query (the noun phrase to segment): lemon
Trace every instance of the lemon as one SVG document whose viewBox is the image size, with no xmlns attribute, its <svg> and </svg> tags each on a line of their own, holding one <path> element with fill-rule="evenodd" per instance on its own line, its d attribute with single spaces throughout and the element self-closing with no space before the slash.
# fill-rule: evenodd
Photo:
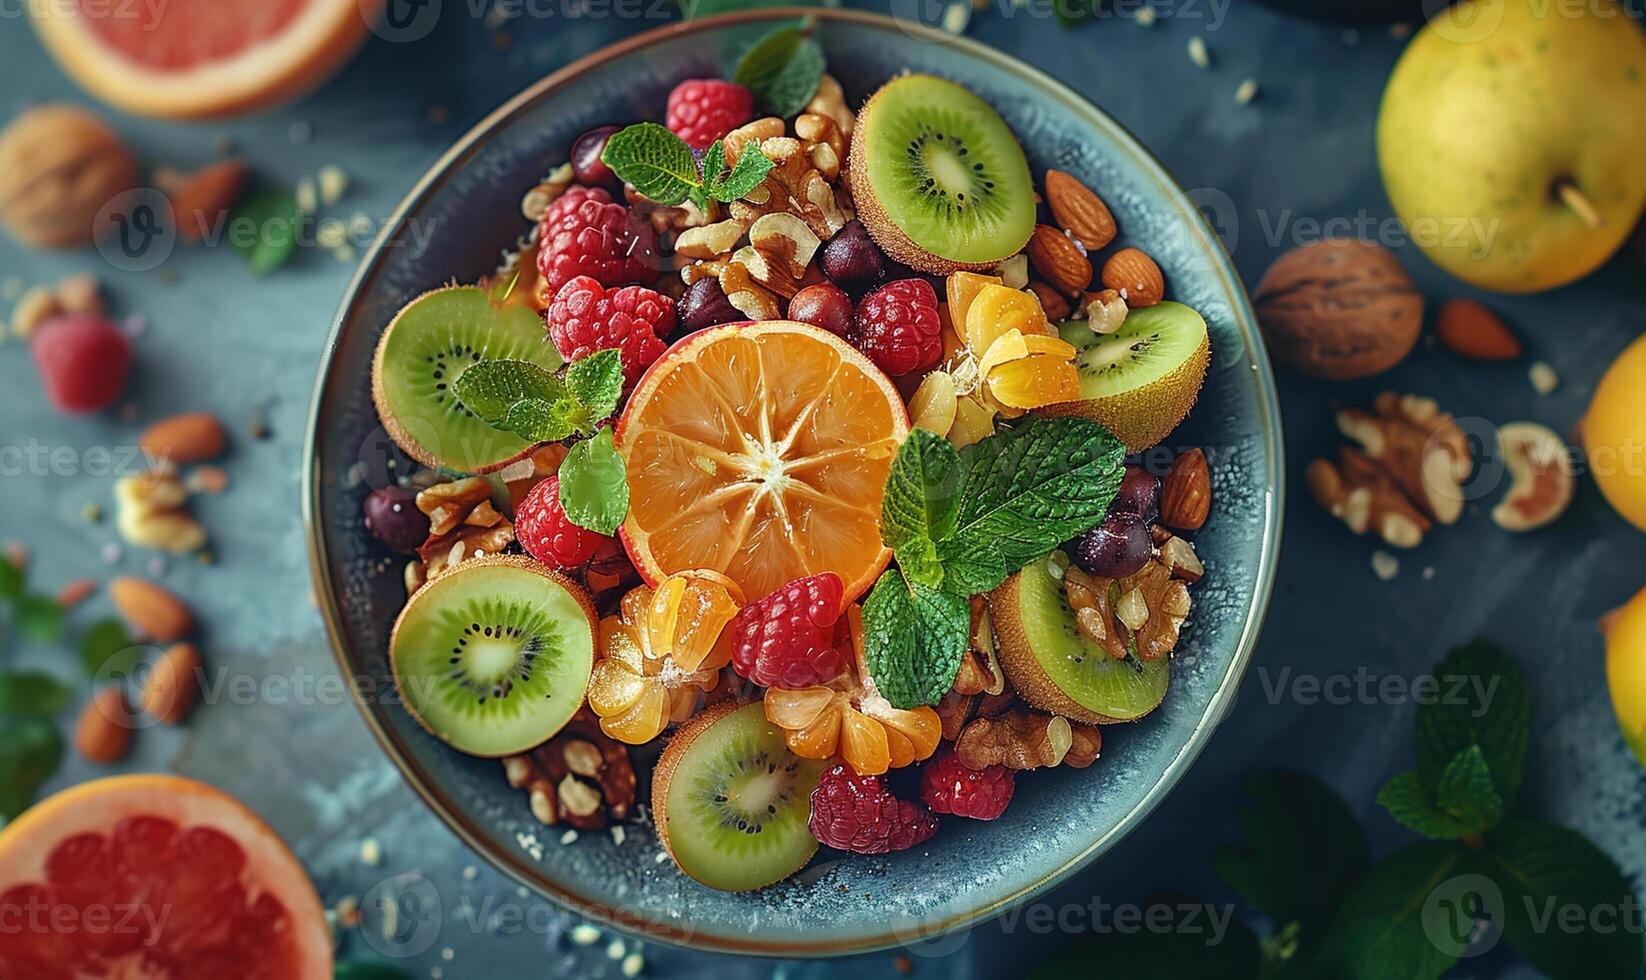
<svg viewBox="0 0 1646 980">
<path fill-rule="evenodd" d="M 1646 766 L 1646 589 L 1628 603 L 1605 619 L 1602 624 L 1607 644 L 1606 674 L 1614 710 L 1627 745 L 1642 764 Z"/>
<path fill-rule="evenodd" d="M 1582 436 L 1590 469 L 1607 500 L 1625 519 L 1638 528 L 1646 531 L 1646 335 L 1626 349 L 1610 367 L 1600 383 L 1582 425 Z"/>
</svg>

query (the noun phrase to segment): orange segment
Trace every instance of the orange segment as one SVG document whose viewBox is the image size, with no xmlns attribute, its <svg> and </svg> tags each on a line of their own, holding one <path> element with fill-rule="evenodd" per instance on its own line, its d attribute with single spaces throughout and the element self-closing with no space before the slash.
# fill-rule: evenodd
<svg viewBox="0 0 1646 980">
<path fill-rule="evenodd" d="M 618 423 L 617 442 L 628 468 L 632 506 L 621 535 L 638 570 L 652 584 L 690 568 L 723 572 L 751 602 L 798 578 L 834 571 L 844 580 L 846 602 L 864 593 L 890 560 L 878 527 L 882 490 L 897 448 L 908 434 L 908 416 L 896 388 L 867 358 L 838 337 L 804 323 L 770 321 L 701 331 L 677 343 L 645 374 Z"/>
</svg>

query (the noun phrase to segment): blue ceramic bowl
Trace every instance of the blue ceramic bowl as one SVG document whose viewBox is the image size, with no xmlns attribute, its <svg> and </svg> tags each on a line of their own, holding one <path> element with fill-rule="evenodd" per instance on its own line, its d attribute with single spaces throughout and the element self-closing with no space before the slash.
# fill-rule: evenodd
<svg viewBox="0 0 1646 980">
<path fill-rule="evenodd" d="M 656 939 L 719 951 L 792 956 L 841 954 L 903 944 L 972 925 L 1061 882 L 1114 846 L 1156 806 L 1194 760 L 1231 703 L 1256 640 L 1275 571 L 1283 488 L 1281 440 L 1272 378 L 1244 289 L 1197 207 L 1130 135 L 1069 89 L 1030 67 L 976 43 L 871 14 L 833 10 L 812 12 L 833 73 L 855 102 L 906 68 L 957 79 L 999 109 L 1025 146 L 1035 172 L 1060 167 L 1101 191 L 1126 237 L 1160 261 L 1172 297 L 1199 309 L 1211 326 L 1214 359 L 1200 403 L 1171 444 L 1205 446 L 1213 463 L 1215 502 L 1211 520 L 1195 541 L 1209 569 L 1177 656 L 1165 705 L 1139 723 L 1106 728 L 1101 762 L 1086 771 L 1056 770 L 1025 775 L 1008 815 L 990 824 L 951 819 L 926 846 L 884 857 L 819 856 L 801 876 L 752 894 L 723 894 L 698 885 L 664 861 L 649 825 L 631 825 L 621 845 L 598 833 L 562 846 L 559 831 L 535 824 L 522 794 L 506 787 L 498 762 L 464 757 L 427 735 L 391 697 L 364 698 L 367 721 L 413 788 L 467 844 L 520 882 L 596 920 Z M 715 74 L 746 45 L 797 10 L 745 12 L 651 31 L 572 64 L 519 95 L 471 131 L 420 180 L 362 266 L 340 310 L 312 406 L 305 498 L 316 586 L 341 669 L 383 691 L 391 690 L 386 655 L 387 631 L 404 600 L 399 561 L 390 560 L 363 530 L 359 507 L 368 487 L 387 479 L 392 449 L 374 413 L 368 385 L 371 356 L 382 329 L 407 300 L 454 277 L 469 282 L 492 269 L 499 251 L 526 230 L 517 202 L 581 132 L 599 124 L 659 117 L 669 89 L 682 78 Z M 417 231 L 439 228 L 426 251 Z"/>
</svg>

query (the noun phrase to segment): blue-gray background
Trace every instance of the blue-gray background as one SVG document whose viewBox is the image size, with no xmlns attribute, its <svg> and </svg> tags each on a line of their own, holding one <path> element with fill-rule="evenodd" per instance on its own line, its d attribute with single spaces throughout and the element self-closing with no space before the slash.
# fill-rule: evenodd
<svg viewBox="0 0 1646 980">
<path fill-rule="evenodd" d="M 1537 420 L 1564 432 L 1576 421 L 1607 362 L 1646 327 L 1646 274 L 1624 257 L 1579 286 L 1532 298 L 1492 300 L 1564 382 L 1552 396 L 1536 395 L 1520 365 L 1470 366 L 1427 344 L 1387 378 L 1337 386 L 1281 375 L 1291 499 L 1278 589 L 1263 640 L 1237 706 L 1192 772 L 1144 828 L 1046 903 L 1080 929 L 1110 921 L 1089 911 L 1093 896 L 1118 904 L 1165 891 L 1231 899 L 1208 870 L 1214 845 L 1235 839 L 1240 776 L 1256 766 L 1297 765 L 1325 779 L 1353 803 L 1381 852 L 1409 839 L 1370 800 L 1384 778 L 1410 764 L 1411 703 L 1377 694 L 1382 678 L 1410 683 L 1452 645 L 1482 634 L 1511 648 L 1531 676 L 1535 710 L 1526 808 L 1584 830 L 1636 877 L 1646 868 L 1646 845 L 1638 831 L 1646 780 L 1625 751 L 1608 707 L 1597 618 L 1645 585 L 1646 540 L 1613 516 L 1590 481 L 1558 526 L 1523 538 L 1498 532 L 1482 505 L 1403 560 L 1399 577 L 1385 584 L 1371 573 L 1372 543 L 1349 536 L 1308 501 L 1300 477 L 1307 460 L 1333 451 L 1332 401 L 1366 401 L 1384 387 L 1435 395 L 1458 415 Z M 32 547 L 34 583 L 49 588 L 80 577 L 154 573 L 198 608 L 210 665 L 257 678 L 335 673 L 311 595 L 299 504 L 300 457 L 307 401 L 321 349 L 352 265 L 315 248 L 261 281 L 226 247 L 177 252 L 158 273 L 120 273 L 91 252 L 42 255 L 0 238 L 0 286 L 92 271 L 107 283 L 114 312 L 146 318 L 125 409 L 89 419 L 61 419 L 47 407 L 24 345 L 0 344 L 0 447 L 129 447 L 144 423 L 179 411 L 212 410 L 232 428 L 231 490 L 194 505 L 212 535 L 213 566 L 126 550 L 110 564 L 111 521 L 85 522 L 88 502 L 112 512 L 111 477 L 90 472 L 32 472 L 0 478 L 0 536 Z M 1219 221 L 1249 286 L 1281 250 L 1321 237 L 1324 219 L 1350 219 L 1327 230 L 1397 242 L 1374 164 L 1373 125 L 1383 81 L 1405 41 L 1384 27 L 1353 29 L 1289 19 L 1243 0 L 1179 0 L 1149 29 L 1117 15 L 1065 32 L 1041 6 L 997 2 L 974 16 L 969 32 L 1061 78 L 1134 131 L 1187 187 L 1231 203 Z M 619 975 L 606 935 L 586 948 L 568 941 L 569 920 L 482 867 L 416 800 L 380 753 L 354 709 L 311 694 L 218 698 L 182 729 L 143 732 L 125 769 L 181 771 L 225 787 L 264 813 L 300 852 L 328 903 L 365 895 L 391 875 L 414 872 L 432 883 L 446 912 L 433 945 L 402 962 L 413 976 Z M 264 179 L 287 185 L 335 163 L 353 178 L 347 197 L 328 214 L 382 219 L 447 144 L 506 97 L 564 62 L 665 19 L 664 7 L 540 0 L 512 20 L 488 19 L 486 0 L 447 3 L 435 30 L 410 44 L 375 40 L 332 84 L 297 105 L 247 121 L 193 125 L 157 123 L 109 113 L 148 165 L 207 163 L 229 137 Z M 1073 936 L 1026 916 L 910 952 L 916 975 L 1007 976 Z M 50 63 L 13 3 L 0 8 L 0 110 L 83 95 Z M 834 964 L 784 964 L 701 955 L 644 944 L 647 976 L 896 976 L 892 952 Z M 1407 247 L 1398 251 L 1433 303 L 1469 292 Z M 1501 950 L 1458 968 L 1459 975 L 1524 975 Z M 490 919 L 505 905 L 519 909 L 529 928 L 501 936 Z M 1349 682 L 1347 704 L 1309 695 L 1311 682 Z M 27 661 L 70 671 L 67 652 L 30 649 Z M 1186 45 L 1199 34 L 1212 52 L 1209 71 L 1191 64 Z M 343 955 L 377 956 L 362 932 L 345 936 Z M 71 760 L 51 789 L 98 774 Z M 1252 106 L 1236 106 L 1234 92 L 1250 76 L 1261 88 Z M 368 837 L 383 848 L 377 867 L 360 859 Z M 259 417 L 271 432 L 259 441 L 248 434 Z M 77 622 L 108 610 L 100 596 Z"/>
</svg>

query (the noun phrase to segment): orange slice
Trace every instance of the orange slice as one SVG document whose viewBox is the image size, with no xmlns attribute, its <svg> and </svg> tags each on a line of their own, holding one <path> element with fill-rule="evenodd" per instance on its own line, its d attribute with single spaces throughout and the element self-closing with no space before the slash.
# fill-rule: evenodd
<svg viewBox="0 0 1646 980">
<path fill-rule="evenodd" d="M 47 47 L 74 79 L 98 98 L 135 113 L 172 118 L 216 117 L 247 112 L 298 97 L 323 82 L 353 54 L 367 37 L 384 0 L 167 0 L 163 3 L 112 4 L 95 0 L 64 0 L 60 2 L 26 5 Z"/>
<path fill-rule="evenodd" d="M 878 532 L 882 494 L 891 463 L 909 428 L 907 413 L 893 383 L 863 355 L 839 337 L 801 322 L 768 321 L 715 328 L 688 336 L 663 355 L 642 378 L 620 420 L 615 438 L 628 470 L 632 506 L 620 534 L 637 569 L 654 586 L 671 574 L 702 567 L 718 571 L 735 581 L 751 603 L 798 578 L 834 571 L 843 579 L 846 603 L 867 591 L 891 558 Z"/>
</svg>

